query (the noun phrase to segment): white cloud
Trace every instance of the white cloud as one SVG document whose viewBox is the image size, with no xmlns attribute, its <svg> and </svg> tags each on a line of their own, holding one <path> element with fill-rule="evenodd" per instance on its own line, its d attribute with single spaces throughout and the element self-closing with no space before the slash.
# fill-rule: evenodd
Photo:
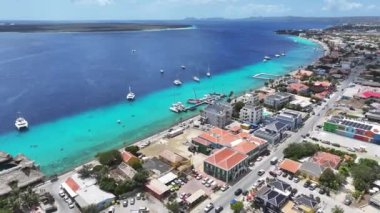
<svg viewBox="0 0 380 213">
<path fill-rule="evenodd" d="M 347 11 L 355 9 L 362 8 L 363 6 L 364 5 L 358 2 L 354 2 L 350 0 L 324 0 L 325 4 L 325 5 L 323 8 L 323 10 L 327 10 L 332 11 L 336 10 L 341 11 Z"/>
<path fill-rule="evenodd" d="M 250 4 L 238 5 L 230 5 L 226 7 L 226 12 L 228 17 L 239 18 L 254 16 L 259 16 L 270 15 L 268 16 L 284 15 L 285 12 L 290 11 L 290 8 L 280 4 L 266 4 L 248 3 Z"/>
<path fill-rule="evenodd" d="M 115 1 L 112 0 L 73 0 L 71 1 L 75 3 L 86 4 L 95 4 L 103 6 L 111 4 Z"/>
</svg>

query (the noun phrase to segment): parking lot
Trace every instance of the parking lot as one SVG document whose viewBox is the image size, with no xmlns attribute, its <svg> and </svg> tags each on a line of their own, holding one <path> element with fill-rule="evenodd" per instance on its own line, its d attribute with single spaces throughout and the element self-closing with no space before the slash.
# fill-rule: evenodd
<svg viewBox="0 0 380 213">
<path fill-rule="evenodd" d="M 138 200 L 136 196 L 132 197 L 129 197 L 119 202 L 121 203 L 113 205 L 115 213 L 130 212 L 139 212 L 140 209 L 148 209 L 150 213 L 156 213 L 167 212 L 167 210 L 163 203 L 162 203 L 156 198 L 146 193 L 145 196 L 144 201 L 143 199 L 139 199 Z M 112 209 L 112 206 L 107 209 L 102 211 L 102 213 L 108 213 L 108 210 Z"/>
</svg>

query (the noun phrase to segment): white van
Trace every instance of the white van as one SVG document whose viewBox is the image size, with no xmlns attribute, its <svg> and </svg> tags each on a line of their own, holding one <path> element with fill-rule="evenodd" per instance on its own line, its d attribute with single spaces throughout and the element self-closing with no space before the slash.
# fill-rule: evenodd
<svg viewBox="0 0 380 213">
<path fill-rule="evenodd" d="M 273 157 L 270 162 L 273 166 L 274 165 L 278 162 L 278 158 L 277 157 Z"/>
</svg>

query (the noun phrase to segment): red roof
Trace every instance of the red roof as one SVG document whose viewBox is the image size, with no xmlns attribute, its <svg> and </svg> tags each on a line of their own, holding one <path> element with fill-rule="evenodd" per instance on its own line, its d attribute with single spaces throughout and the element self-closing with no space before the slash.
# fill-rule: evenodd
<svg viewBox="0 0 380 213">
<path fill-rule="evenodd" d="M 298 92 L 300 91 L 307 90 L 309 87 L 301 83 L 292 83 L 288 85 L 288 89 L 294 91 Z"/>
<path fill-rule="evenodd" d="M 76 192 L 80 187 L 71 177 L 70 177 L 66 179 L 65 183 L 70 187 L 72 191 Z"/>
<path fill-rule="evenodd" d="M 257 145 L 253 144 L 255 143 L 246 142 L 248 141 L 243 141 L 237 144 L 237 145 L 233 147 L 233 149 L 241 153 L 246 154 L 247 154 L 257 148 Z"/>
<path fill-rule="evenodd" d="M 312 161 L 322 166 L 327 167 L 334 169 L 337 168 L 337 167 L 341 161 L 341 158 L 338 156 L 330 153 L 324 152 L 316 152 L 312 158 Z"/>
<path fill-rule="evenodd" d="M 372 91 L 366 91 L 362 93 L 362 97 L 367 98 L 380 98 L 380 93 Z"/>
<path fill-rule="evenodd" d="M 238 140 L 239 138 L 238 136 L 231 133 L 225 130 L 218 128 L 214 127 L 216 128 L 212 128 L 208 133 L 204 133 L 199 136 L 201 138 L 212 143 L 216 143 L 221 145 L 224 146 L 230 146 L 230 144 L 234 141 Z"/>
<path fill-rule="evenodd" d="M 210 144 L 210 142 L 200 137 L 196 137 L 192 139 L 193 141 L 199 144 L 201 144 L 205 146 L 209 146 Z"/>
<path fill-rule="evenodd" d="M 211 164 L 224 170 L 229 170 L 243 161 L 247 158 L 247 155 L 241 153 L 230 148 L 224 148 L 219 150 L 207 158 L 205 161 Z"/>
<path fill-rule="evenodd" d="M 120 154 L 122 154 L 122 158 L 124 162 L 128 163 L 131 159 L 136 159 L 138 158 L 131 153 L 127 151 L 124 151 Z"/>
<path fill-rule="evenodd" d="M 301 163 L 298 162 L 290 159 L 284 159 L 279 165 L 279 167 L 283 170 L 290 172 L 294 174 L 298 171 L 301 166 Z"/>
</svg>

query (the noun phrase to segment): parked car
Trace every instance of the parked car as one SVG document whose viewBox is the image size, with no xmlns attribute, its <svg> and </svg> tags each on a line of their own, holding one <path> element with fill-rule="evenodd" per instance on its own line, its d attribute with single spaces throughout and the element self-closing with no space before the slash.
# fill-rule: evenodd
<svg viewBox="0 0 380 213">
<path fill-rule="evenodd" d="M 204 208 L 204 212 L 206 212 L 206 213 L 211 211 L 214 207 L 215 206 L 211 203 L 210 203 Z"/>
<path fill-rule="evenodd" d="M 341 145 L 337 143 L 331 143 L 331 145 L 336 147 L 340 147 Z"/>
<path fill-rule="evenodd" d="M 326 192 L 324 188 L 321 187 L 319 191 L 319 194 L 324 194 Z"/>
<path fill-rule="evenodd" d="M 288 175 L 288 173 L 284 172 L 282 175 L 282 177 L 287 177 Z"/>
<path fill-rule="evenodd" d="M 239 188 L 234 192 L 235 196 L 238 196 L 243 192 L 241 188 Z"/>
<path fill-rule="evenodd" d="M 257 180 L 258 186 L 259 186 L 265 183 L 265 180 L 262 178 L 261 178 Z"/>
<path fill-rule="evenodd" d="M 225 191 L 230 187 L 227 185 L 225 185 L 221 187 L 221 191 Z"/>
<path fill-rule="evenodd" d="M 246 190 L 245 192 L 244 190 L 242 194 L 245 196 L 247 196 L 249 192 Z"/>
<path fill-rule="evenodd" d="M 196 178 L 197 180 L 201 180 L 202 179 L 202 175 L 198 175 Z"/>
<path fill-rule="evenodd" d="M 311 182 L 310 181 L 306 181 L 303 186 L 306 188 L 308 188 L 310 186 Z"/>
<path fill-rule="evenodd" d="M 221 206 L 219 206 L 215 208 L 215 213 L 219 213 L 223 211 L 223 207 Z"/>
<path fill-rule="evenodd" d="M 265 172 L 266 171 L 262 169 L 260 170 L 259 170 L 257 174 L 260 176 L 262 176 Z"/>
<path fill-rule="evenodd" d="M 344 200 L 344 204 L 348 206 L 351 205 L 352 202 L 351 199 L 347 198 Z"/>
<path fill-rule="evenodd" d="M 297 183 L 301 180 L 297 177 L 296 177 L 292 180 L 296 183 Z"/>
<path fill-rule="evenodd" d="M 263 158 L 264 157 L 260 156 L 255 160 L 258 162 L 262 160 Z"/>
<path fill-rule="evenodd" d="M 311 185 L 310 183 L 309 189 L 312 191 L 316 189 L 317 188 L 317 184 L 313 183 Z"/>
<path fill-rule="evenodd" d="M 70 203 L 72 204 L 69 204 L 69 208 L 71 209 L 75 207 L 74 203 Z"/>
<path fill-rule="evenodd" d="M 289 175 L 288 179 L 291 180 L 293 180 L 294 176 L 293 175 Z"/>
<path fill-rule="evenodd" d="M 58 194 L 59 194 L 60 197 L 64 197 L 65 195 L 65 194 L 64 190 L 61 189 Z"/>
<path fill-rule="evenodd" d="M 269 171 L 269 174 L 274 177 L 277 177 L 277 174 L 273 171 Z"/>
<path fill-rule="evenodd" d="M 129 201 L 125 200 L 122 202 L 123 207 L 127 207 L 128 206 L 128 202 Z"/>
<path fill-rule="evenodd" d="M 133 198 L 131 198 L 129 202 L 130 202 L 130 205 L 134 205 L 135 203 L 135 199 Z"/>
<path fill-rule="evenodd" d="M 137 193 L 136 198 L 137 200 L 141 200 L 141 193 Z"/>
<path fill-rule="evenodd" d="M 328 145 L 332 144 L 329 142 L 331 141 L 324 140 L 322 141 L 321 142 Z"/>
</svg>

